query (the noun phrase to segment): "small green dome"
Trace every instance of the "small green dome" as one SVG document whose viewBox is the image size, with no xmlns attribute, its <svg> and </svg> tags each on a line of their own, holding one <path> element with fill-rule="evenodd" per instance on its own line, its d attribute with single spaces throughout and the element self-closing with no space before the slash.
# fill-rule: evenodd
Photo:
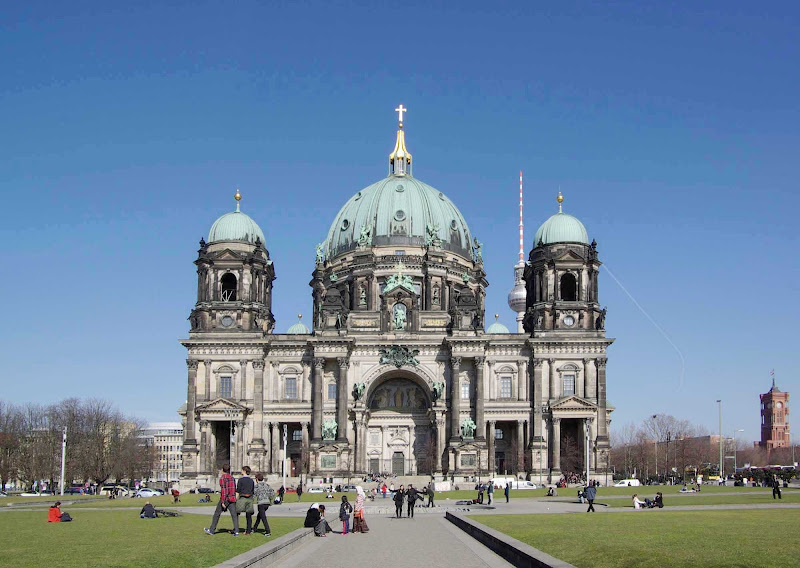
<svg viewBox="0 0 800 568">
<path fill-rule="evenodd" d="M 300 321 L 302 316 L 300 314 L 298 317 L 298 322 L 294 324 L 287 330 L 287 334 L 310 334 L 310 330 Z"/>
<path fill-rule="evenodd" d="M 539 246 L 540 241 L 546 245 L 556 243 L 580 243 L 588 245 L 589 241 L 587 232 L 583 224 L 574 216 L 559 211 L 543 223 L 536 232 L 534 239 L 533 248 Z"/>
<path fill-rule="evenodd" d="M 510 333 L 509 329 L 501 323 L 497 321 L 493 322 L 486 331 L 486 333 L 491 334 L 506 334 Z"/>
<path fill-rule="evenodd" d="M 426 227 L 430 227 L 439 238 L 441 248 L 471 259 L 472 255 L 472 236 L 465 220 L 456 206 L 442 192 L 408 175 L 392 175 L 363 189 L 350 198 L 335 217 L 328 234 L 325 250 L 329 259 L 357 247 L 362 228 L 371 229 L 371 246 L 391 245 L 400 246 L 424 246 L 426 242 Z"/>
<path fill-rule="evenodd" d="M 214 222 L 209 232 L 208 242 L 211 243 L 223 241 L 241 241 L 255 244 L 257 238 L 261 240 L 262 246 L 265 246 L 265 238 L 263 232 L 256 222 L 247 215 L 239 211 L 235 211 L 223 215 Z"/>
</svg>

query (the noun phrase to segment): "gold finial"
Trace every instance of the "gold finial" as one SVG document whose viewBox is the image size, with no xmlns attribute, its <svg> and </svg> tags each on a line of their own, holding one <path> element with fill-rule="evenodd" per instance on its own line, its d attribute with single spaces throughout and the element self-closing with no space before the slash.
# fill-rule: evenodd
<svg viewBox="0 0 800 568">
<path fill-rule="evenodd" d="M 562 204 L 564 200 L 562 193 L 559 191 L 557 198 L 558 199 L 556 199 L 559 205 L 559 213 L 563 212 L 562 211 Z"/>
<path fill-rule="evenodd" d="M 238 213 L 240 209 L 240 207 L 239 203 L 242 197 L 240 193 L 238 187 L 233 198 L 237 201 L 236 210 Z"/>
</svg>

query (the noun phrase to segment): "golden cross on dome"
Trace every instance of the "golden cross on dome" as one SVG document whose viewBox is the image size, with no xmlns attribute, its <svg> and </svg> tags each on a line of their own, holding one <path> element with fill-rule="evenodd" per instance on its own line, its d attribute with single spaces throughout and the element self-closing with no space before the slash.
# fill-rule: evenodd
<svg viewBox="0 0 800 568">
<path fill-rule="evenodd" d="M 399 121 L 400 127 L 402 127 L 403 119 L 403 113 L 408 111 L 407 110 L 409 109 L 404 108 L 402 104 L 400 104 L 398 108 L 395 109 L 395 112 L 397 112 L 399 116 Z"/>
</svg>

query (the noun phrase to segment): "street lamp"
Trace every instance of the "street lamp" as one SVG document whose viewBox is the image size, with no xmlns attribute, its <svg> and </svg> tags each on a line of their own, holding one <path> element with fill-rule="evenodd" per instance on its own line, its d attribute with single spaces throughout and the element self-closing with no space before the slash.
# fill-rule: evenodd
<svg viewBox="0 0 800 568">
<path fill-rule="evenodd" d="M 720 484 L 722 484 L 724 477 L 724 465 L 722 428 L 722 399 L 717 399 L 716 401 L 719 407 L 719 468 Z"/>
<path fill-rule="evenodd" d="M 736 455 L 737 457 L 736 433 L 738 432 L 742 432 L 745 430 L 741 429 L 737 429 L 735 430 L 734 431 L 733 437 L 734 451 L 734 475 L 736 474 L 737 464 L 737 460 Z"/>
</svg>

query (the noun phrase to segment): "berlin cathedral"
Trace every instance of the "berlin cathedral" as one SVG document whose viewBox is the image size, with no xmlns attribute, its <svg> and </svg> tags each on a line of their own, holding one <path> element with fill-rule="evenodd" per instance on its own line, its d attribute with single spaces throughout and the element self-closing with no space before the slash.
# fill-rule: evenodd
<svg viewBox="0 0 800 568">
<path fill-rule="evenodd" d="M 182 484 L 214 487 L 222 464 L 230 463 L 234 471 L 246 464 L 274 479 L 281 475 L 341 480 L 370 473 L 454 480 L 496 473 L 552 482 L 569 473 L 589 472 L 594 480 L 608 475 L 610 407 L 606 399 L 606 351 L 613 341 L 605 336 L 605 312 L 598 298 L 598 248 L 579 219 L 562 211 L 562 196 L 558 196 L 558 211 L 538 228 L 526 261 L 521 250 L 508 302 L 518 319 L 514 332 L 497 322 L 485 327 L 485 275 L 481 247 L 456 205 L 443 193 L 412 176 L 413 159 L 406 147 L 401 104 L 396 142 L 388 160 L 388 176 L 353 194 L 334 217 L 325 239 L 317 248 L 310 283 L 314 313 L 308 327 L 299 321 L 280 334 L 271 310 L 276 272 L 261 227 L 240 209 L 241 194 L 236 193 L 236 209 L 215 220 L 197 255 L 197 299 L 190 316 L 189 338 L 181 341 L 188 351 L 188 391 L 186 404 L 179 409 L 184 425 Z M 522 235 L 522 190 L 520 178 L 520 239 Z"/>
</svg>

